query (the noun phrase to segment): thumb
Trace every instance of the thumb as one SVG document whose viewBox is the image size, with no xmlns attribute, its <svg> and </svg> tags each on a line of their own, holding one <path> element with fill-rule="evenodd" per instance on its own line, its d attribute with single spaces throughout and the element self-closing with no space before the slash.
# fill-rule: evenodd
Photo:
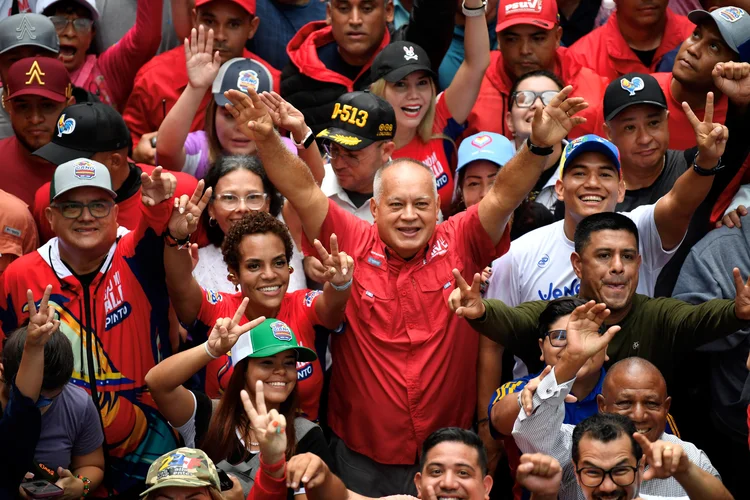
<svg viewBox="0 0 750 500">
<path fill-rule="evenodd" d="M 577 397 L 571 394 L 569 394 L 564 398 L 564 402 L 567 403 L 574 403 L 577 401 Z"/>
<path fill-rule="evenodd" d="M 59 466 L 57 470 L 58 476 L 61 478 L 69 477 L 73 477 L 73 476 L 70 470 L 66 469 L 61 466 Z"/>
</svg>

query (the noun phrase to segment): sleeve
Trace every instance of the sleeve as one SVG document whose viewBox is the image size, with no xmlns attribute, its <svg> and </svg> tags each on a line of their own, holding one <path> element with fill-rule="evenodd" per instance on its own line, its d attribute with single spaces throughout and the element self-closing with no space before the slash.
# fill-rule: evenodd
<svg viewBox="0 0 750 500">
<path fill-rule="evenodd" d="M 698 305 L 692 305 L 673 298 L 654 299 L 659 301 L 660 313 L 664 327 L 663 331 L 669 333 L 664 337 L 671 340 L 672 345 L 664 347 L 680 350 L 691 350 L 715 340 L 728 336 L 738 330 L 750 327 L 750 322 L 741 320 L 736 317 L 734 300 L 724 299 L 713 299 Z"/>
<path fill-rule="evenodd" d="M 137 5 L 135 24 L 124 36 L 120 41 L 106 50 L 98 59 L 98 63 L 112 93 L 112 97 L 116 107 L 121 110 L 132 89 L 133 82 L 139 69 L 155 55 L 161 41 L 162 18 L 163 4 L 161 0 L 138 0 Z"/>
<path fill-rule="evenodd" d="M 445 134 L 448 123 L 452 118 L 452 116 L 449 110 L 444 96 L 444 92 L 440 92 L 436 98 L 435 115 L 433 123 L 433 133 L 438 134 Z M 451 136 L 451 138 L 456 139 L 456 137 Z"/>
<path fill-rule="evenodd" d="M 311 325 L 320 325 L 321 323 L 316 311 L 315 304 L 324 291 L 320 290 L 314 290 L 306 289 L 293 292 L 294 296 L 295 308 L 300 315 L 304 316 Z"/>
<path fill-rule="evenodd" d="M 742 205 L 746 207 L 750 206 L 750 184 L 746 184 L 741 186 L 737 193 L 731 201 L 729 206 L 723 215 L 726 215 L 730 212 L 734 210 L 740 205 Z"/>
<path fill-rule="evenodd" d="M 104 437 L 102 428 L 97 410 L 92 399 L 86 395 L 86 397 L 81 399 L 84 403 L 83 411 L 81 412 L 80 419 L 76 422 L 78 425 L 78 434 L 73 446 L 72 455 L 77 456 L 83 456 L 93 452 L 101 446 L 104 441 Z"/>
<path fill-rule="evenodd" d="M 494 392 L 490 400 L 487 410 L 487 417 L 489 421 L 489 427 L 492 438 L 499 439 L 504 436 L 492 425 L 492 408 L 501 400 L 505 397 L 523 390 L 528 381 L 532 377 L 528 376 L 505 383 Z"/>
<path fill-rule="evenodd" d="M 18 486 L 28 471 L 28 464 L 32 462 L 41 430 L 41 415 L 30 398 L 25 397 L 14 384 L 11 384 L 10 399 L 0 419 L 0 447 L 3 451 L 0 455 L 0 486 L 0 494 L 7 485 L 13 493 L 8 498 L 15 498 Z"/>
<path fill-rule="evenodd" d="M 509 251 L 492 263 L 492 270 L 487 291 L 485 295 L 486 299 L 496 299 L 511 307 L 516 306 L 520 304 L 520 297 L 518 279 L 518 266 L 514 265 L 513 259 L 514 255 L 513 246 L 512 244 Z"/>
<path fill-rule="evenodd" d="M 39 234 L 39 240 L 42 245 L 55 236 L 55 235 L 44 213 L 50 202 L 50 184 L 48 183 L 39 188 L 35 194 L 34 205 L 32 211 L 33 215 Z"/>
<path fill-rule="evenodd" d="M 208 165 L 207 152 L 205 146 L 207 145 L 203 130 L 202 131 L 190 132 L 187 137 L 184 145 L 185 155 L 185 163 L 182 168 L 182 171 L 201 179 L 207 173 Z"/>
<path fill-rule="evenodd" d="M 142 215 L 135 233 L 134 237 L 136 241 L 141 239 L 150 228 L 160 237 L 167 227 L 173 208 L 172 200 L 170 199 L 159 203 L 151 207 L 146 206 L 141 202 L 139 204 Z"/>
<path fill-rule="evenodd" d="M 662 244 L 661 237 L 657 228 L 655 218 L 655 204 L 639 206 L 631 212 L 623 214 L 631 218 L 638 228 L 641 251 L 643 260 L 642 264 L 644 268 L 649 269 L 655 276 L 666 265 L 679 248 L 682 242 L 669 250 L 665 250 Z"/>
<path fill-rule="evenodd" d="M 339 237 L 339 248 L 354 258 L 358 255 L 359 251 L 370 237 L 372 231 L 373 225 L 357 217 L 338 206 L 333 200 L 329 199 L 329 206 L 327 215 L 321 228 L 320 234 L 318 239 L 326 245 L 330 240 L 331 234 L 336 233 Z M 305 232 L 302 243 L 304 254 L 317 256 L 317 252 Z"/>
<path fill-rule="evenodd" d="M 181 436 L 186 447 L 192 448 L 196 448 L 196 443 L 200 443 L 206 433 L 212 414 L 212 404 L 210 399 L 205 394 L 190 391 L 193 398 L 193 403 L 194 407 L 192 415 L 184 425 L 174 428 Z"/>
<path fill-rule="evenodd" d="M 456 4 L 454 0 L 415 0 L 412 7 L 409 22 L 395 33 L 393 39 L 398 40 L 405 40 L 417 44 L 426 50 L 433 69 L 437 74 L 440 65 L 452 42 L 455 20 Z"/>
<path fill-rule="evenodd" d="M 510 236 L 509 225 L 507 225 L 503 234 L 497 245 L 493 246 L 492 241 L 480 221 L 478 211 L 478 205 L 474 205 L 464 212 L 450 218 L 445 222 L 439 225 L 437 231 L 448 236 L 450 245 L 457 245 L 457 254 L 463 259 L 464 270 L 473 273 L 484 268 L 495 258 L 505 254 L 510 246 Z"/>
<path fill-rule="evenodd" d="M 249 493 L 246 500 L 286 500 L 287 496 L 286 477 L 283 475 L 277 479 L 270 476 L 264 472 L 262 463 L 255 477 L 255 481 L 252 488 Z"/>
<path fill-rule="evenodd" d="M 469 324 L 478 332 L 520 355 L 524 352 L 535 352 L 538 358 L 537 331 L 537 324 L 539 315 L 546 306 L 547 301 L 539 301 L 527 302 L 515 307 L 510 307 L 500 301 L 492 299 L 484 299 L 486 312 L 484 317 L 473 320 L 468 320 Z"/>
</svg>

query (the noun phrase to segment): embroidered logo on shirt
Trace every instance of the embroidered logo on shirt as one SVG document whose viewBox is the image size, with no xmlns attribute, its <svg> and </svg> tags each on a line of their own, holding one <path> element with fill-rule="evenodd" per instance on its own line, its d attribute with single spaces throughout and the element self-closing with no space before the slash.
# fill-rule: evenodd
<svg viewBox="0 0 750 500">
<path fill-rule="evenodd" d="M 487 135 L 482 135 L 474 138 L 471 142 L 472 145 L 480 149 L 486 146 L 492 142 L 492 140 L 491 136 Z"/>
<path fill-rule="evenodd" d="M 75 129 L 76 123 L 74 119 L 69 117 L 67 120 L 64 112 L 59 118 L 57 125 L 58 137 L 62 137 L 63 134 L 68 135 L 72 133 Z"/>
<path fill-rule="evenodd" d="M 120 271 L 116 271 L 108 282 L 104 292 L 104 304 L 106 317 L 105 324 L 105 330 L 108 330 L 125 320 L 129 316 L 132 311 L 132 307 L 128 302 L 124 300 L 124 296 L 122 283 L 120 275 Z"/>
<path fill-rule="evenodd" d="M 237 84 L 239 90 L 243 92 L 248 93 L 248 89 L 252 88 L 255 91 L 257 91 L 259 84 L 259 80 L 257 72 L 250 70 L 244 70 L 239 72 Z"/>
<path fill-rule="evenodd" d="M 207 300 L 210 304 L 214 305 L 223 300 L 223 296 L 219 293 L 213 290 L 207 289 L 206 292 L 206 296 Z"/>
<path fill-rule="evenodd" d="M 642 90 L 644 87 L 644 83 L 643 79 L 639 77 L 636 77 L 629 81 L 627 78 L 621 78 L 620 82 L 621 84 L 621 88 L 629 93 L 630 96 L 635 96 L 635 92 Z"/>
<path fill-rule="evenodd" d="M 537 264 L 539 268 L 543 268 L 549 263 L 550 259 L 551 258 L 547 255 L 549 254 L 544 254 Z"/>
<path fill-rule="evenodd" d="M 724 7 L 717 10 L 719 16 L 728 22 L 733 23 L 739 20 L 743 17 L 744 13 L 742 9 L 735 7 Z"/>
<path fill-rule="evenodd" d="M 405 53 L 404 58 L 406 61 L 413 60 L 418 61 L 418 57 L 414 52 L 414 48 L 411 46 L 407 47 L 403 47 Z"/>
<path fill-rule="evenodd" d="M 383 263 L 379 260 L 372 257 L 368 257 L 367 262 L 372 265 L 378 267 L 380 267 L 382 264 Z"/>
<path fill-rule="evenodd" d="M 437 241 L 433 247 L 431 253 L 430 258 L 433 259 L 438 256 L 443 255 L 447 253 L 448 247 L 448 243 L 441 236 Z"/>
<path fill-rule="evenodd" d="M 633 350 L 638 350 L 640 346 L 639 341 L 637 341 L 633 343 Z"/>
<path fill-rule="evenodd" d="M 307 307 L 311 307 L 314 299 L 317 296 L 323 293 L 321 290 L 311 290 L 306 293 L 304 298 L 304 302 Z"/>
</svg>

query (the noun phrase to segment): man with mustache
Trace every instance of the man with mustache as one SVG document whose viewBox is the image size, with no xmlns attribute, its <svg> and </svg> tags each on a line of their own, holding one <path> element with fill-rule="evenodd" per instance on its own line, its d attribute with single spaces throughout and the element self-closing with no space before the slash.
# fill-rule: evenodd
<svg viewBox="0 0 750 500">
<path fill-rule="evenodd" d="M 154 163 L 155 148 L 150 143 L 166 114 L 174 105 L 188 84 L 184 47 L 180 46 L 155 57 L 141 68 L 136 76 L 132 92 L 122 115 L 130 131 L 134 148 L 138 145 L 144 135 L 143 142 L 133 153 L 133 159 L 137 162 Z M 252 39 L 261 20 L 255 15 L 256 0 L 195 0 L 195 7 L 193 11 L 193 27 L 197 29 L 201 24 L 208 30 L 213 30 L 214 48 L 219 54 L 221 64 L 231 59 L 241 57 L 252 59 L 266 67 L 271 74 L 274 90 L 278 90 L 280 73 L 268 63 L 245 49 L 246 40 Z M 199 107 L 192 122 L 190 131 L 200 130 L 204 127 L 205 110 L 211 98 L 211 92 L 207 92 Z"/>
</svg>

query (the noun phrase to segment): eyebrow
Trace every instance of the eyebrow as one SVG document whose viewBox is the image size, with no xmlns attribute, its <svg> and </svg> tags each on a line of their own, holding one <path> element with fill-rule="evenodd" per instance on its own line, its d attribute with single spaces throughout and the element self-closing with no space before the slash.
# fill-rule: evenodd
<svg viewBox="0 0 750 500">
<path fill-rule="evenodd" d="M 466 468 L 471 469 L 472 472 L 475 471 L 475 467 L 472 465 L 468 463 L 462 462 L 458 462 L 451 465 L 453 465 L 453 466 Z M 426 467 L 433 466 L 438 466 L 443 467 L 446 465 L 440 462 L 429 462 Z"/>
<path fill-rule="evenodd" d="M 473 174 L 467 174 L 466 178 L 475 178 L 482 179 L 483 177 L 479 175 Z M 497 171 L 488 175 L 487 177 L 492 177 L 496 176 L 498 172 Z"/>
<path fill-rule="evenodd" d="M 254 258 L 249 258 L 244 261 L 244 263 L 249 263 L 262 262 L 262 259 Z M 279 254 L 274 257 L 270 260 L 275 260 L 284 257 L 285 259 L 286 255 L 284 254 Z"/>
<path fill-rule="evenodd" d="M 583 466 L 586 467 L 596 467 L 601 469 L 605 469 L 599 465 L 594 463 L 587 460 L 583 460 Z M 611 467 L 616 467 L 624 465 L 630 465 L 628 458 L 623 458 L 618 462 L 614 465 Z"/>
</svg>

